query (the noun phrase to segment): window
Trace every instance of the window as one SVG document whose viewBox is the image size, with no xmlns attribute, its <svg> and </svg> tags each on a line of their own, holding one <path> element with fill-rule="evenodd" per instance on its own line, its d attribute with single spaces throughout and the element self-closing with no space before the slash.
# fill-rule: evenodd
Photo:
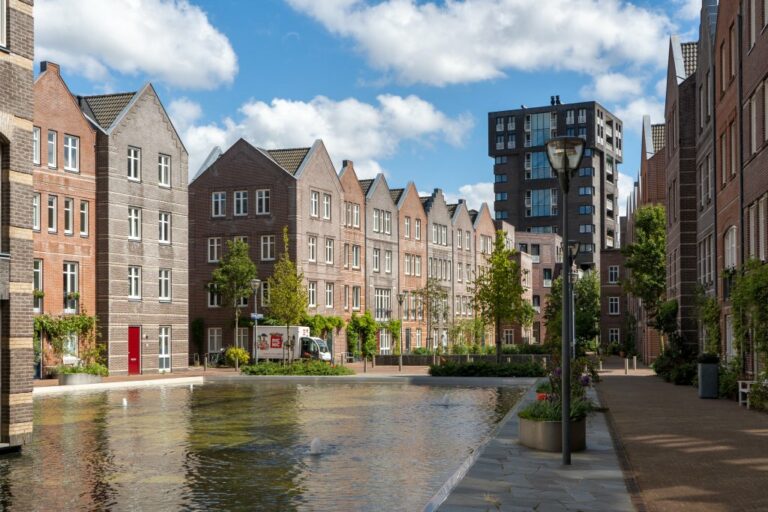
<svg viewBox="0 0 768 512">
<path fill-rule="evenodd" d="M 261 244 L 261 261 L 273 261 L 275 258 L 275 235 L 262 235 L 260 239 Z"/>
<path fill-rule="evenodd" d="M 57 132 L 49 129 L 48 134 L 48 156 L 47 163 L 48 167 L 53 168 L 57 168 Z"/>
<path fill-rule="evenodd" d="M 327 194 L 323 194 L 323 218 L 328 220 L 331 219 L 331 195 Z"/>
<path fill-rule="evenodd" d="M 457 233 L 457 248 L 460 249 L 462 248 L 463 233 L 462 230 L 458 230 Z"/>
<path fill-rule="evenodd" d="M 551 216 L 557 214 L 557 189 L 535 189 L 535 190 L 525 190 L 525 211 L 526 217 Z"/>
<path fill-rule="evenodd" d="M 77 309 L 77 304 L 78 300 L 77 295 L 79 291 L 78 280 L 78 263 L 70 262 L 63 262 L 63 289 L 64 311 L 66 313 L 75 313 Z"/>
<path fill-rule="evenodd" d="M 71 198 L 64 198 L 64 233 L 69 235 L 73 234 L 74 212 L 74 200 Z"/>
<path fill-rule="evenodd" d="M 543 271 L 543 287 L 548 288 L 552 287 L 552 282 L 553 272 L 551 268 L 544 268 Z"/>
<path fill-rule="evenodd" d="M 417 240 L 421 240 L 421 219 L 415 219 L 415 239 Z"/>
<path fill-rule="evenodd" d="M 391 234 L 391 212 L 387 211 L 383 211 L 383 230 L 385 234 Z"/>
<path fill-rule="evenodd" d="M 456 278 L 457 282 L 462 282 L 463 278 L 463 266 L 461 263 L 457 263 L 457 271 Z"/>
<path fill-rule="evenodd" d="M 260 288 L 261 298 L 262 305 L 268 305 L 270 302 L 270 298 L 271 296 L 270 291 L 269 282 L 265 280 L 262 283 Z"/>
<path fill-rule="evenodd" d="M 419 349 L 422 345 L 422 332 L 421 328 L 417 328 L 415 331 L 415 337 L 414 346 Z"/>
<path fill-rule="evenodd" d="M 334 283 L 325 283 L 325 308 L 332 308 L 334 301 Z"/>
<path fill-rule="evenodd" d="M 171 326 L 159 326 L 158 343 L 158 368 L 160 372 L 167 372 L 172 368 L 170 363 L 171 359 L 170 347 L 171 347 Z"/>
<path fill-rule="evenodd" d="M 595 244 L 589 243 L 582 243 L 581 242 L 579 251 L 582 252 L 586 253 L 590 253 L 594 252 L 595 246 Z"/>
<path fill-rule="evenodd" d="M 128 266 L 128 280 L 129 290 L 128 295 L 129 299 L 141 299 L 141 268 L 137 266 Z"/>
<path fill-rule="evenodd" d="M 590 177 L 594 176 L 594 168 L 592 167 L 583 167 L 579 169 L 579 177 Z"/>
<path fill-rule="evenodd" d="M 730 30 L 730 49 L 731 53 L 730 60 L 730 74 L 731 78 L 735 77 L 737 69 L 737 63 L 738 45 L 736 39 L 735 25 L 731 25 Z"/>
<path fill-rule="evenodd" d="M 508 198 L 508 193 L 506 192 L 498 192 L 500 193 L 495 193 L 495 201 L 506 201 Z"/>
<path fill-rule="evenodd" d="M 411 235 L 411 218 L 407 216 L 404 219 L 404 238 L 408 239 Z"/>
<path fill-rule="evenodd" d="M 525 166 L 527 170 L 526 175 L 526 179 L 545 179 L 554 177 L 554 172 L 549 163 L 546 152 L 540 151 L 539 152 L 527 153 L 526 158 Z"/>
<path fill-rule="evenodd" d="M 352 266 L 355 270 L 360 268 L 360 266 L 361 246 L 357 245 L 353 245 L 352 248 Z"/>
<path fill-rule="evenodd" d="M 57 196 L 53 195 L 48 195 L 48 232 L 55 233 L 57 230 Z"/>
<path fill-rule="evenodd" d="M 586 233 L 594 233 L 595 227 L 593 224 L 581 224 L 579 227 L 579 233 L 583 234 Z"/>
<path fill-rule="evenodd" d="M 579 208 L 579 214 L 584 215 L 593 215 L 594 213 L 594 205 L 580 205 Z"/>
<path fill-rule="evenodd" d="M 129 227 L 128 232 L 128 236 L 129 240 L 141 240 L 141 209 L 134 207 L 128 207 L 128 223 Z"/>
<path fill-rule="evenodd" d="M 256 214 L 261 215 L 270 214 L 270 191 L 265 189 L 256 191 Z"/>
<path fill-rule="evenodd" d="M 332 239 L 326 238 L 325 243 L 325 263 L 329 265 L 333 265 L 334 261 L 334 240 Z"/>
<path fill-rule="evenodd" d="M 749 0 L 749 47 L 751 48 L 754 46 L 756 38 L 756 27 L 757 21 L 756 4 L 756 0 Z"/>
<path fill-rule="evenodd" d="M 538 244 L 531 244 L 531 255 L 532 263 L 537 264 L 535 263 L 540 263 L 540 245 Z"/>
<path fill-rule="evenodd" d="M 311 262 L 316 262 L 317 256 L 317 236 L 308 236 L 308 260 Z"/>
<path fill-rule="evenodd" d="M 359 310 L 361 307 L 361 286 L 352 286 L 352 310 Z"/>
<path fill-rule="evenodd" d="M 158 287 L 159 285 L 158 296 L 160 301 L 171 302 L 171 269 L 160 269 L 158 276 Z"/>
<path fill-rule="evenodd" d="M 236 343 L 238 347 L 243 347 L 247 348 L 248 340 L 248 327 L 238 327 L 236 334 Z"/>
<path fill-rule="evenodd" d="M 211 196 L 211 217 L 224 217 L 226 214 L 226 192 L 213 192 Z"/>
<path fill-rule="evenodd" d="M 535 312 L 539 313 L 541 308 L 540 307 L 540 296 L 538 295 L 533 295 L 532 298 L 532 305 L 535 311 Z"/>
<path fill-rule="evenodd" d="M 613 265 L 608 267 L 608 283 L 610 284 L 614 284 L 618 283 L 619 277 L 619 266 L 618 266 Z"/>
<path fill-rule="evenodd" d="M 40 291 L 44 290 L 43 285 L 43 260 L 39 259 L 33 259 L 33 289 L 36 291 Z M 33 298 L 33 313 L 41 313 L 43 309 L 43 297 L 35 295 Z"/>
<path fill-rule="evenodd" d="M 246 216 L 248 213 L 248 191 L 234 191 L 234 216 Z"/>
<path fill-rule="evenodd" d="M 212 237 L 208 239 L 208 263 L 214 263 L 220 261 L 221 249 L 221 237 Z"/>
<path fill-rule="evenodd" d="M 360 205 L 358 204 L 354 204 L 353 207 L 353 225 L 356 229 L 360 227 Z"/>
<path fill-rule="evenodd" d="M 310 215 L 313 217 L 319 217 L 319 192 L 315 191 L 310 191 Z"/>
<path fill-rule="evenodd" d="M 391 273 L 392 271 L 392 251 L 388 250 L 385 253 L 384 264 L 385 262 L 385 272 L 387 273 Z"/>
<path fill-rule="evenodd" d="M 726 232 L 724 238 L 724 262 L 726 270 L 727 269 L 736 267 L 736 246 L 737 230 L 735 226 L 731 226 Z"/>
<path fill-rule="evenodd" d="M 620 341 L 620 329 L 618 328 L 609 328 L 608 335 L 608 342 L 611 343 L 619 343 Z"/>
<path fill-rule="evenodd" d="M 127 168 L 128 172 L 127 175 L 129 180 L 140 181 L 141 177 L 140 168 L 141 170 L 141 149 L 133 147 L 128 147 L 127 164 Z"/>
<path fill-rule="evenodd" d="M 344 310 L 348 310 L 349 308 L 349 287 L 348 285 L 344 285 L 343 290 L 343 306 Z"/>
<path fill-rule="evenodd" d="M 380 249 L 373 248 L 373 271 L 375 272 L 379 272 L 380 270 Z"/>
<path fill-rule="evenodd" d="M 40 193 L 33 193 L 33 211 L 32 226 L 34 230 L 40 230 L 40 222 L 41 218 L 40 207 L 41 196 Z"/>
<path fill-rule="evenodd" d="M 317 283 L 314 281 L 310 281 L 308 284 L 308 307 L 316 307 L 316 303 L 317 299 L 316 295 L 317 291 Z"/>
<path fill-rule="evenodd" d="M 165 187 L 170 187 L 171 183 L 171 177 L 170 179 L 171 169 L 171 157 L 163 154 L 159 154 L 158 159 L 158 185 Z"/>
<path fill-rule="evenodd" d="M 508 178 L 506 174 L 495 174 L 495 178 L 494 179 L 496 183 L 506 183 L 508 180 Z"/>
<path fill-rule="evenodd" d="M 722 185 L 725 185 L 727 177 L 727 150 L 726 133 L 724 132 L 720 138 L 721 167 L 721 181 Z"/>
<path fill-rule="evenodd" d="M 503 343 L 506 345 L 512 345 L 514 342 L 514 331 L 511 329 L 504 329 L 503 334 Z"/>
<path fill-rule="evenodd" d="M 212 328 L 208 328 L 208 353 L 216 353 L 220 351 L 222 347 L 222 328 L 218 327 L 214 327 Z"/>
<path fill-rule="evenodd" d="M 169 244 L 171 241 L 171 214 L 168 212 L 159 212 L 158 221 L 158 239 L 159 243 L 164 244 Z"/>
<path fill-rule="evenodd" d="M 40 165 L 40 158 L 41 148 L 40 143 L 41 129 L 38 127 L 33 127 L 33 133 L 32 131 L 33 141 L 33 164 Z M 2 0 L 0 0 L 0 8 L 2 8 Z M 0 31 L 2 31 L 2 27 L 0 27 Z"/>
<path fill-rule="evenodd" d="M 219 293 L 218 288 L 214 283 L 210 283 L 207 290 L 208 300 L 208 308 L 216 308 L 221 306 L 221 294 Z"/>
<path fill-rule="evenodd" d="M 375 288 L 374 293 L 374 316 L 377 321 L 384 321 L 389 320 L 391 312 L 391 289 L 387 288 Z"/>
<path fill-rule="evenodd" d="M 80 235 L 86 237 L 89 233 L 89 201 L 80 201 Z"/>
<path fill-rule="evenodd" d="M 609 312 L 608 310 L 609 315 L 619 315 L 619 297 L 611 296 L 613 297 L 609 297 L 608 305 Z"/>
<path fill-rule="evenodd" d="M 579 187 L 579 195 L 581 196 L 585 196 L 594 195 L 594 187 L 589 186 L 587 187 Z"/>
<path fill-rule="evenodd" d="M 64 169 L 68 171 L 79 172 L 79 137 L 64 134 Z"/>
</svg>

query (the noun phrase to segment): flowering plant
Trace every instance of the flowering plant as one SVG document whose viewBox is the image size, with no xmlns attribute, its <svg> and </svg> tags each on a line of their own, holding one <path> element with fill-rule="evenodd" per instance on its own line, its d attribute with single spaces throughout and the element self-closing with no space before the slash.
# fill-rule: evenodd
<svg viewBox="0 0 768 512">
<path fill-rule="evenodd" d="M 545 399 L 534 402 L 521 410 L 518 415 L 522 418 L 539 421 L 560 421 L 562 417 L 562 380 L 563 376 L 561 367 L 556 367 L 549 375 L 548 386 L 540 386 L 548 388 Z M 594 381 L 587 368 L 575 360 L 571 373 L 571 391 L 570 414 L 571 420 L 583 419 L 590 412 L 594 409 L 594 404 L 586 397 L 586 390 Z"/>
</svg>

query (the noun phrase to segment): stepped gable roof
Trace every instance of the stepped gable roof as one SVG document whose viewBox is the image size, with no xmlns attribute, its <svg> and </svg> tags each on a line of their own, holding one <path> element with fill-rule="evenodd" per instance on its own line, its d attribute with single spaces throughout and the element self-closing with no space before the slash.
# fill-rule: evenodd
<svg viewBox="0 0 768 512">
<path fill-rule="evenodd" d="M 120 114 L 128 105 L 137 93 L 135 92 L 120 93 L 103 95 L 85 96 L 80 97 L 80 101 L 81 107 L 89 117 L 97 123 L 103 130 L 108 131 Z"/>
<path fill-rule="evenodd" d="M 266 150 L 266 153 L 281 167 L 293 175 L 295 175 L 311 148 L 306 147 L 304 148 L 298 148 L 278 149 Z"/>
<path fill-rule="evenodd" d="M 370 189 L 374 181 L 374 179 L 366 179 L 362 180 L 358 180 L 364 195 L 367 196 L 368 192 Z"/>
<path fill-rule="evenodd" d="M 658 152 L 665 147 L 665 124 L 655 124 L 651 126 L 652 140 L 654 148 L 654 154 Z"/>
<path fill-rule="evenodd" d="M 400 188 L 396 189 L 390 189 L 390 195 L 394 203 L 397 204 L 402 196 L 405 190 L 404 188 Z"/>
<path fill-rule="evenodd" d="M 697 57 L 698 43 L 696 42 L 681 43 L 681 47 L 684 64 L 684 71 L 687 78 L 696 71 L 697 65 Z"/>
</svg>

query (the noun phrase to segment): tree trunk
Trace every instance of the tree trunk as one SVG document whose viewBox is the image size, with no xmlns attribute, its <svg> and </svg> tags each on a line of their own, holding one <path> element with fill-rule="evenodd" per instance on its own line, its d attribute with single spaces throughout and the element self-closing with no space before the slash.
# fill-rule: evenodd
<svg viewBox="0 0 768 512">
<path fill-rule="evenodd" d="M 502 352 L 501 327 L 500 320 L 497 316 L 496 321 L 496 355 L 497 363 L 501 363 Z"/>
</svg>

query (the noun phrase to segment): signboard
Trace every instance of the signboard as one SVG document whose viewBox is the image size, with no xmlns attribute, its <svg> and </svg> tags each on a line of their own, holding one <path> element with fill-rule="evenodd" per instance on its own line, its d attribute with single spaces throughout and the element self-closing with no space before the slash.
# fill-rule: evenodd
<svg viewBox="0 0 768 512">
<path fill-rule="evenodd" d="M 282 349 L 283 343 L 282 334 L 276 333 L 272 333 L 270 336 L 270 348 L 273 349 Z"/>
<path fill-rule="evenodd" d="M 309 328 L 304 326 L 291 326 L 286 334 L 286 326 L 260 326 L 255 326 L 257 345 L 259 351 L 258 356 L 260 360 L 267 359 L 282 359 L 288 357 L 287 348 L 287 342 L 292 339 L 298 340 L 303 336 L 309 336 Z M 301 346 L 297 340 L 296 347 Z M 294 348 L 295 352 L 299 348 Z"/>
<path fill-rule="evenodd" d="M 250 317 L 254 320 L 261 320 L 265 317 L 264 316 L 263 314 L 251 313 Z"/>
</svg>

